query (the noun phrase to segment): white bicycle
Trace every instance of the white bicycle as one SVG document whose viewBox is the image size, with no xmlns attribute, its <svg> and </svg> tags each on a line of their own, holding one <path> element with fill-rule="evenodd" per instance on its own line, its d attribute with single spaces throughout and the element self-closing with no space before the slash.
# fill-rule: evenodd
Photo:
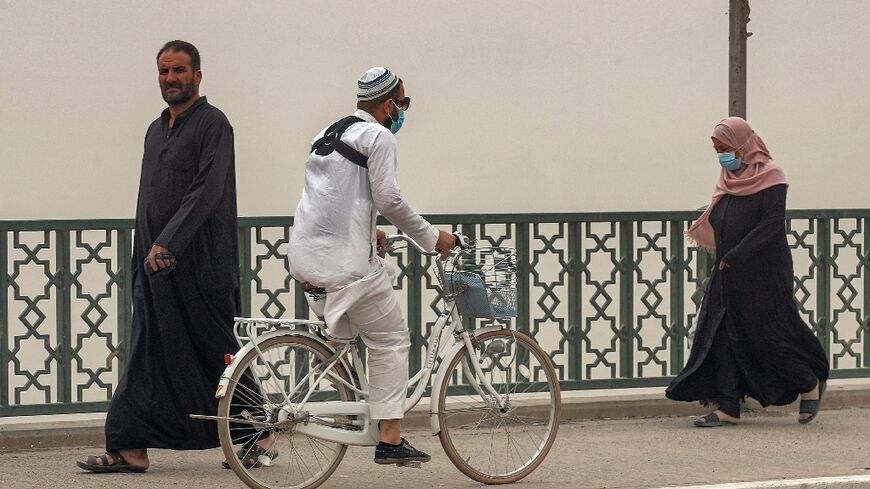
<svg viewBox="0 0 870 489">
<path fill-rule="evenodd" d="M 498 318 L 516 316 L 516 253 L 508 248 L 455 249 L 449 261 L 435 260 L 445 306 L 431 330 L 424 367 L 408 381 L 412 394 L 405 401 L 405 413 L 419 403 L 431 383 L 429 415 L 433 434 L 438 436 L 448 458 L 465 475 L 484 484 L 512 483 L 530 474 L 541 464 L 555 441 L 560 419 L 560 386 L 551 360 L 533 338 L 500 324 L 470 330 L 465 328 L 460 316 Z M 231 358 L 216 391 L 219 402 L 217 416 L 191 416 L 218 421 L 220 441 L 229 466 L 251 489 L 316 488 L 330 477 L 340 463 L 348 446 L 377 446 L 380 429 L 369 418 L 367 379 L 357 340 L 343 341 L 328 337 L 322 321 L 237 318 L 236 336 L 242 348 Z M 258 468 L 246 468 L 235 451 L 255 450 L 254 443 L 274 433 L 276 439 L 268 457 L 259 456 Z M 390 244 L 403 240 L 423 254 L 432 256 L 407 236 L 389 236 Z"/>
</svg>

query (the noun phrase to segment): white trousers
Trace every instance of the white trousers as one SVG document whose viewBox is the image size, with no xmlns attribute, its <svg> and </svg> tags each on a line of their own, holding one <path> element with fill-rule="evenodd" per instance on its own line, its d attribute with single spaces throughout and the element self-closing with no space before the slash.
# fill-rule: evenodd
<svg viewBox="0 0 870 489">
<path fill-rule="evenodd" d="M 367 347 L 370 418 L 375 419 L 403 419 L 409 372 L 410 335 L 386 268 L 380 268 L 377 272 L 336 291 L 327 293 L 326 300 L 315 303 L 309 302 L 314 312 L 325 318 L 329 335 L 337 338 L 348 339 L 360 336 Z"/>
</svg>

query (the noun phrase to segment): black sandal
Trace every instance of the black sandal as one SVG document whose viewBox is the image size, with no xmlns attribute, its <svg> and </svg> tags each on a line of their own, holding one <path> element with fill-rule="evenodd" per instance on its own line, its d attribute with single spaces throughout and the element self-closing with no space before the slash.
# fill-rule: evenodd
<svg viewBox="0 0 870 489">
<path fill-rule="evenodd" d="M 808 424 L 816 418 L 819 412 L 821 404 L 821 401 L 826 389 L 826 382 L 821 382 L 819 385 L 819 400 L 801 400 L 799 407 L 799 415 L 810 414 L 807 418 L 799 418 L 798 422 L 801 424 Z"/>
<path fill-rule="evenodd" d="M 267 449 L 255 443 L 249 445 L 245 445 L 235 453 L 245 469 L 259 468 L 271 465 L 271 462 L 277 458 L 279 453 L 277 449 Z M 226 460 L 221 463 L 225 469 L 232 469 Z"/>
<path fill-rule="evenodd" d="M 728 421 L 722 421 L 719 417 L 715 412 L 712 412 L 707 415 L 703 417 L 693 419 L 694 426 L 699 427 L 718 427 L 728 425 L 734 425 L 735 423 Z"/>
<path fill-rule="evenodd" d="M 115 450 L 107 450 L 102 456 L 88 456 L 87 462 L 76 462 L 77 466 L 87 471 L 97 473 L 140 473 L 145 472 L 148 468 L 129 464 L 119 451 Z M 109 464 L 108 456 L 113 457 L 114 463 Z M 98 459 L 102 463 L 97 463 Z"/>
</svg>

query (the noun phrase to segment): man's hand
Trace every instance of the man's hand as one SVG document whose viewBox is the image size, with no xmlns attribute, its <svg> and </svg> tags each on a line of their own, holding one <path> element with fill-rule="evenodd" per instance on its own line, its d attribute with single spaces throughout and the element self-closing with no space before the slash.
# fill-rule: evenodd
<svg viewBox="0 0 870 489">
<path fill-rule="evenodd" d="M 386 253 L 387 245 L 387 241 L 386 234 L 383 230 L 377 229 L 377 253 L 379 257 L 384 258 Z"/>
<path fill-rule="evenodd" d="M 727 267 L 729 267 L 723 259 L 719 264 L 719 267 L 718 267 L 720 271 L 723 270 Z"/>
<path fill-rule="evenodd" d="M 435 251 L 441 252 L 441 258 L 446 259 L 449 255 L 452 250 L 456 245 L 454 236 L 450 233 L 446 232 L 442 230 L 439 230 L 439 236 L 435 246 Z"/>
<path fill-rule="evenodd" d="M 148 258 L 149 263 L 153 271 L 157 271 L 160 269 L 169 267 L 171 264 L 171 260 L 161 259 L 157 259 L 157 254 L 162 253 L 169 253 L 168 249 L 158 244 L 154 244 L 151 249 Z"/>
</svg>

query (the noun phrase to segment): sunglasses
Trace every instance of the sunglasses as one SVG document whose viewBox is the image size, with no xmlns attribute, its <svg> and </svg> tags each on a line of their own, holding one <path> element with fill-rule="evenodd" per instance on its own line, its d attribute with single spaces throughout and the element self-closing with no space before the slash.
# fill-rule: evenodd
<svg viewBox="0 0 870 489">
<path fill-rule="evenodd" d="M 403 110 L 408 110 L 410 106 L 411 101 L 411 97 L 404 97 L 404 99 L 389 99 L 392 100 L 397 106 L 397 107 Z"/>
</svg>

